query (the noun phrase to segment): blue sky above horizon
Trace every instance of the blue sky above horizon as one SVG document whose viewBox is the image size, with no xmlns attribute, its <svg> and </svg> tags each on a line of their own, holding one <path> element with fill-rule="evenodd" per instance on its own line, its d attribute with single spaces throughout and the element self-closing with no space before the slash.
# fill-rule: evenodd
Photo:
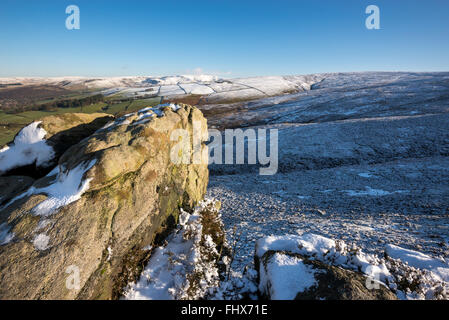
<svg viewBox="0 0 449 320">
<path fill-rule="evenodd" d="M 165 1 L 46 0 L 33 1 L 21 0 L 1 0 L 0 5 L 0 77 L 27 76 L 108 76 L 188 74 L 199 73 L 216 74 L 222 77 L 299 74 L 354 71 L 449 71 L 449 1 L 445 0 L 339 0 L 295 0 L 251 0 Z M 381 30 L 369 30 L 365 29 L 365 9 L 369 4 L 379 5 Z M 65 8 L 72 4 L 78 5 L 81 15 L 81 30 L 67 30 Z"/>
</svg>

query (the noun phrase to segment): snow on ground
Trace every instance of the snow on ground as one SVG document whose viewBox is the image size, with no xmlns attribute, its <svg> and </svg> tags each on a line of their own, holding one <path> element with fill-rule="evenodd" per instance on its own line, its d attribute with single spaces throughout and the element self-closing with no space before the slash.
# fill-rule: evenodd
<svg viewBox="0 0 449 320">
<path fill-rule="evenodd" d="M 0 78 L 0 83 L 21 83 L 25 85 L 35 85 L 39 84 L 60 85 L 67 89 L 72 87 L 77 88 L 81 85 L 93 89 L 99 89 L 101 93 L 107 96 L 116 95 L 129 98 L 135 97 L 158 96 L 166 98 L 172 98 L 189 95 L 202 95 L 208 103 L 218 103 L 224 101 L 254 99 L 300 91 L 310 90 L 312 85 L 322 80 L 325 75 L 283 76 L 254 77 L 248 78 L 223 79 L 210 75 L 181 75 L 179 76 L 149 77 L 127 77 L 93 78 L 70 77 L 64 78 Z"/>
<path fill-rule="evenodd" d="M 179 219 L 179 224 L 176 230 L 172 232 L 161 246 L 154 248 L 148 247 L 143 250 L 154 250 L 138 281 L 130 284 L 125 288 L 123 298 L 129 300 L 148 300 L 197 299 L 228 300 L 241 299 L 245 297 L 256 299 L 257 287 L 256 282 L 257 272 L 253 269 L 247 269 L 242 273 L 228 268 L 232 258 L 226 254 L 220 258 L 216 245 L 212 240 L 211 236 L 204 231 L 203 218 L 204 211 L 211 210 L 216 213 L 216 223 L 221 223 L 220 216 L 215 207 L 215 200 L 207 198 L 197 206 L 192 215 L 182 210 Z M 218 265 L 223 265 L 220 271 Z M 205 220 L 210 221 L 210 217 Z"/>
<path fill-rule="evenodd" d="M 223 101 L 244 100 L 248 100 L 257 99 L 262 97 L 266 97 L 266 94 L 258 90 L 251 88 L 243 88 L 245 89 L 230 91 L 220 92 L 211 94 L 206 97 L 206 101 L 210 104 L 219 103 Z"/>
<path fill-rule="evenodd" d="M 221 103 L 233 100 L 257 99 L 294 92 L 312 92 L 312 101 L 326 103 L 309 109 L 311 115 L 324 116 L 335 108 L 346 106 L 347 110 L 341 114 L 351 116 L 361 111 L 371 112 L 376 104 L 382 108 L 392 99 L 396 99 L 397 92 L 407 93 L 407 97 L 403 97 L 403 105 L 410 103 L 410 109 L 406 113 L 410 115 L 422 113 L 422 108 L 436 103 L 428 98 L 435 92 L 447 90 L 443 82 L 436 82 L 436 76 L 441 75 L 439 79 L 445 82 L 449 78 L 442 73 L 361 72 L 363 73 L 330 73 L 290 76 L 277 76 L 223 79 L 210 75 L 184 75 L 159 77 L 149 76 L 127 77 L 93 78 L 72 77 L 48 78 L 0 78 L 0 84 L 19 83 L 26 85 L 48 84 L 55 85 L 61 85 L 65 88 L 84 86 L 93 89 L 101 89 L 104 95 L 118 94 L 127 97 L 161 96 L 165 98 L 175 97 L 192 94 L 201 94 L 207 103 Z M 381 94 L 374 98 L 366 100 L 363 96 L 366 92 L 378 89 L 383 86 Z M 422 92 L 421 98 L 423 102 L 421 105 L 413 103 L 416 91 L 424 91 L 421 89 L 432 90 Z M 329 104 L 329 90 L 334 95 L 338 93 L 333 106 Z M 410 85 L 422 86 L 414 91 L 409 90 Z M 307 104 L 310 100 L 306 95 L 301 104 Z M 358 102 L 356 106 L 348 102 L 348 98 Z M 430 85 L 425 89 L 422 85 L 424 80 L 426 85 Z M 317 99 L 316 95 L 320 94 L 321 99 Z M 355 92 L 355 88 L 360 90 Z"/>
<path fill-rule="evenodd" d="M 53 177 L 54 180 L 47 186 L 38 188 L 32 186 L 27 191 L 16 197 L 3 206 L 4 209 L 16 201 L 25 197 L 37 194 L 46 194 L 48 198 L 41 202 L 32 209 L 32 211 L 35 215 L 47 217 L 52 214 L 60 208 L 76 201 L 80 199 L 83 193 L 89 189 L 89 184 L 91 179 L 83 179 L 86 172 L 95 164 L 96 160 L 93 160 L 87 163 L 82 163 L 70 170 L 66 170 L 62 167 L 58 166 L 49 173 L 46 177 Z"/>
<path fill-rule="evenodd" d="M 92 89 L 97 89 L 135 87 L 165 86 L 170 85 L 176 85 L 179 83 L 192 83 L 196 82 L 201 83 L 208 83 L 218 81 L 218 77 L 211 75 L 181 75 L 177 76 L 165 76 L 161 77 L 149 76 L 136 76 L 114 77 L 100 77 L 96 78 L 78 77 L 62 77 L 44 78 L 40 77 L 30 78 L 22 77 L 4 78 L 0 78 L 0 84 L 7 84 L 20 83 L 24 85 L 39 85 L 43 84 L 54 85 L 63 85 L 68 88 L 83 85 Z"/>
<path fill-rule="evenodd" d="M 223 80 L 225 81 L 213 82 L 207 85 L 215 91 L 213 92 L 219 93 L 237 91 L 245 89 L 248 89 L 248 87 L 242 84 L 235 83 L 230 80 Z"/>
<path fill-rule="evenodd" d="M 188 94 L 201 95 L 206 95 L 210 94 L 214 92 L 214 90 L 209 87 L 205 85 L 199 84 L 182 84 L 178 85 Z"/>
<path fill-rule="evenodd" d="M 308 258 L 316 259 L 325 263 L 364 273 L 374 281 L 379 281 L 391 289 L 402 299 L 447 299 L 449 295 L 449 279 L 445 278 L 449 275 L 449 264 L 414 251 L 401 248 L 390 244 L 386 246 L 386 254 L 395 260 L 365 253 L 359 248 L 353 246 L 349 248 L 344 241 L 330 239 L 319 235 L 308 233 L 300 235 L 272 236 L 258 240 L 256 247 L 256 253 L 260 258 L 267 250 L 284 251 L 296 253 Z M 262 292 L 274 294 L 275 298 L 293 299 L 297 293 L 314 285 L 313 271 L 306 269 L 301 259 L 287 256 L 280 253 L 276 257 L 270 260 L 266 273 L 261 265 L 261 279 L 260 288 Z M 296 279 L 291 277 L 294 273 L 301 274 L 304 278 L 306 284 L 299 282 L 296 287 L 292 285 Z M 267 286 L 267 282 L 271 284 L 271 288 Z"/>
<path fill-rule="evenodd" d="M 203 229 L 201 211 L 212 204 L 212 200 L 206 200 L 199 205 L 191 215 L 185 211 L 181 211 L 179 227 L 166 239 L 166 244 L 154 249 L 150 259 L 136 284 L 131 282 L 125 290 L 124 298 L 130 300 L 147 300 L 200 299 L 212 294 L 217 289 L 219 281 L 219 274 L 216 262 L 219 255 L 216 250 L 216 246 L 209 235 L 203 234 Z M 211 260 L 211 256 L 216 258 Z M 196 282 L 195 278 L 200 279 Z"/>
<path fill-rule="evenodd" d="M 174 76 L 154 77 L 150 77 L 143 81 L 144 83 L 153 84 L 164 86 L 171 85 L 176 85 L 182 83 L 208 83 L 213 82 L 219 80 L 218 77 L 211 75 L 183 75 L 179 76 Z"/>
<path fill-rule="evenodd" d="M 391 192 L 382 190 L 380 189 L 374 189 L 368 186 L 366 186 L 364 191 L 360 191 L 348 190 L 346 191 L 349 196 L 383 196 L 390 195 L 393 193 L 397 193 L 408 192 L 404 190 L 399 190 Z M 363 176 L 361 177 L 365 177 L 367 176 Z"/>
<path fill-rule="evenodd" d="M 47 133 L 44 129 L 39 127 L 41 122 L 34 122 L 23 128 L 17 135 L 12 144 L 3 148 L 0 152 L 0 174 L 20 166 L 29 165 L 36 163 L 37 166 L 45 167 L 49 165 L 54 156 L 54 151 L 52 147 L 48 145 L 45 139 L 44 139 Z"/>
<path fill-rule="evenodd" d="M 80 199 L 82 194 L 88 190 L 91 179 L 83 179 L 85 173 L 95 164 L 96 160 L 93 160 L 88 163 L 83 163 L 72 169 L 66 172 L 61 168 L 54 182 L 47 187 L 39 188 L 33 190 L 33 194 L 46 194 L 47 198 L 31 210 L 35 215 L 44 216 L 49 216 L 60 208 L 76 201 Z"/>
<path fill-rule="evenodd" d="M 330 264 L 358 270 L 373 278 L 384 282 L 389 280 L 390 275 L 385 265 L 374 255 L 365 254 L 360 250 L 355 250 L 349 247 L 342 241 L 337 241 L 319 235 L 307 233 L 300 236 L 296 235 L 276 236 L 272 236 L 259 240 L 256 244 L 256 253 L 259 258 L 268 250 L 282 250 L 303 255 L 306 257 L 312 257 L 316 259 Z"/>
<path fill-rule="evenodd" d="M 108 96 L 116 94 L 125 89 L 126 88 L 120 87 L 115 87 L 117 88 L 106 89 L 99 92 L 105 96 Z"/>
<path fill-rule="evenodd" d="M 221 201 L 223 218 L 229 240 L 239 239 L 231 269 L 240 274 L 251 268 L 256 241 L 269 235 L 280 236 L 301 233 L 315 234 L 346 243 L 347 247 L 356 247 L 366 256 L 384 259 L 385 245 L 392 244 L 418 252 L 437 260 L 447 262 L 449 255 L 449 180 L 448 89 L 449 79 L 446 73 L 412 74 L 408 73 L 327 74 L 324 80 L 313 85 L 311 91 L 228 106 L 225 116 L 210 117 L 207 123 L 227 128 L 245 125 L 245 129 L 279 129 L 279 170 L 274 176 L 258 176 L 258 166 L 234 165 L 211 166 L 208 196 Z M 440 276 L 435 270 L 416 268 L 389 257 L 384 262 L 398 287 L 399 298 L 415 299 L 444 297 L 445 293 L 437 283 Z M 410 284 L 418 290 L 407 292 L 406 284 Z"/>
<path fill-rule="evenodd" d="M 287 80 L 283 77 L 279 76 L 273 76 L 271 77 L 263 77 L 243 78 L 233 79 L 232 82 L 257 90 L 269 96 L 278 94 L 282 92 L 287 92 L 292 91 L 297 89 L 297 85 L 294 83 Z"/>
<path fill-rule="evenodd" d="M 147 89 L 143 89 L 139 87 L 137 88 L 132 88 L 134 87 L 130 88 L 123 88 L 122 90 L 114 92 L 112 92 L 108 95 L 115 94 L 119 93 L 118 92 L 122 95 L 129 98 L 140 96 L 144 96 L 150 94 L 156 94 L 158 91 L 158 89 L 155 89 L 155 91 L 148 91 Z M 106 92 L 102 91 L 105 93 L 108 93 Z"/>
<path fill-rule="evenodd" d="M 259 239 L 271 234 L 276 235 L 294 234 L 298 229 L 355 244 L 366 252 L 373 254 L 382 255 L 386 244 L 391 243 L 412 248 L 436 256 L 449 256 L 448 234 L 449 230 L 449 219 L 445 203 L 449 173 L 449 164 L 446 158 L 426 159 L 416 160 L 401 160 L 373 165 L 358 165 L 324 169 L 286 172 L 277 174 L 271 177 L 262 177 L 255 174 L 211 175 L 208 195 L 216 198 L 222 202 L 222 214 L 229 239 L 235 233 L 241 237 L 232 269 L 240 272 L 252 262 L 255 242 Z M 390 190 L 391 195 L 351 197 L 344 191 L 350 188 L 363 189 L 367 180 L 356 173 L 365 171 L 369 167 L 379 178 L 373 179 L 373 188 Z M 409 193 L 393 193 L 392 191 L 403 189 L 406 185 L 409 189 Z"/>
<path fill-rule="evenodd" d="M 244 78 L 228 79 L 222 82 L 209 84 L 208 86 L 212 88 L 215 92 L 205 96 L 205 100 L 208 104 L 219 103 L 223 101 L 244 100 L 250 100 L 264 98 L 281 95 L 286 93 L 299 92 L 310 90 L 311 85 L 323 79 L 325 75 L 312 75 L 310 76 L 283 76 L 260 77 Z M 272 99 L 268 99 L 264 102 L 276 104 L 277 103 L 270 100 Z M 281 96 L 276 98 L 281 102 L 283 98 Z"/>
<path fill-rule="evenodd" d="M 447 99 L 448 73 L 382 73 L 321 74 L 309 79 L 304 75 L 303 83 L 313 80 L 312 90 L 304 90 L 298 89 L 299 93 L 277 96 L 282 102 L 275 103 L 272 99 L 264 99 L 248 102 L 238 106 L 241 110 L 232 112 L 232 107 L 227 114 L 208 119 L 210 123 L 218 122 L 233 125 L 232 121 L 244 120 L 245 126 L 275 123 L 294 123 L 298 124 L 330 122 L 340 120 L 355 119 L 359 121 L 363 119 L 399 116 L 411 116 L 447 113 L 448 103 Z M 238 95 L 239 91 L 229 91 L 229 95 Z M 212 102 L 213 93 L 205 99 Z M 283 77 L 287 79 L 291 79 L 297 77 Z M 297 82 L 298 88 L 302 87 Z M 263 99 L 263 94 L 258 97 Z M 224 96 L 228 93 L 224 92 Z"/>
<path fill-rule="evenodd" d="M 119 126 L 124 125 L 128 125 L 132 123 L 127 119 L 132 116 L 132 114 L 128 114 L 126 115 L 125 115 L 108 123 L 101 128 L 96 131 L 99 132 L 106 130 L 109 131 Z"/>
</svg>

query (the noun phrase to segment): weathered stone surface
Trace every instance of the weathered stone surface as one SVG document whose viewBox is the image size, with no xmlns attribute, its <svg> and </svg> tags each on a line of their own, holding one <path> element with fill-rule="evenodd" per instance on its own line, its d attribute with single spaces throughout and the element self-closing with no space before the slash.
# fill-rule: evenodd
<svg viewBox="0 0 449 320">
<path fill-rule="evenodd" d="M 260 260 L 256 258 L 256 263 L 258 271 L 262 269 L 267 281 L 267 290 L 261 294 L 270 300 L 270 288 L 275 287 L 279 288 L 280 286 L 272 282 L 279 281 L 279 277 L 274 277 L 268 267 L 267 269 L 268 264 L 272 262 L 273 257 L 277 254 L 288 257 L 292 257 L 297 259 L 308 269 L 315 279 L 315 284 L 304 290 L 298 289 L 294 296 L 296 300 L 397 300 L 397 296 L 386 287 L 380 284 L 374 289 L 367 289 L 367 277 L 361 273 L 326 264 L 316 259 L 312 260 L 301 255 L 285 251 L 276 251 L 270 250 L 265 253 Z M 373 280 L 368 280 L 371 284 Z"/>
<path fill-rule="evenodd" d="M 176 129 L 186 129 L 192 136 L 193 122 L 201 123 L 201 139 L 207 140 L 207 122 L 198 109 L 183 105 L 177 112 L 165 107 L 163 117 L 154 117 L 150 122 L 139 122 L 139 114 L 131 114 L 125 119 L 118 119 L 113 126 L 98 131 L 67 150 L 59 160 L 59 174 L 56 179 L 61 179 L 64 173 L 72 172 L 89 163 L 82 181 L 89 182 L 87 191 L 76 201 L 62 207 L 47 217 L 37 217 L 36 206 L 50 197 L 44 192 L 23 197 L 0 211 L 0 223 L 8 223 L 15 238 L 9 243 L 0 247 L 0 299 L 111 299 L 119 297 L 124 286 L 138 275 L 148 254 L 144 248 L 153 243 L 157 235 L 162 233 L 177 222 L 180 207 L 187 209 L 193 207 L 205 194 L 208 181 L 207 164 L 173 164 L 170 159 L 170 150 L 176 142 L 170 140 L 171 133 Z M 51 185 L 55 177 L 44 177 L 33 184 L 36 189 Z M 73 286 L 73 277 L 79 269 L 79 287 Z M 44 238 L 48 240 L 47 246 L 41 246 Z M 200 147 L 204 150 L 206 146 L 201 143 Z"/>
<path fill-rule="evenodd" d="M 30 186 L 32 185 L 35 180 L 30 177 L 24 176 L 9 176 L 7 177 L 0 177 L 0 206 L 6 203 L 10 200 L 26 190 Z"/>
</svg>

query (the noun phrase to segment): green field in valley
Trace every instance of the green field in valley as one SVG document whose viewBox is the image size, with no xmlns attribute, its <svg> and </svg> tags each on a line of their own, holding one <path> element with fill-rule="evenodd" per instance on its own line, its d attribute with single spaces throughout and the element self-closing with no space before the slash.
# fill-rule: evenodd
<svg viewBox="0 0 449 320">
<path fill-rule="evenodd" d="M 15 135 L 26 125 L 41 118 L 52 115 L 66 113 L 106 113 L 116 116 L 120 116 L 128 113 L 137 111 L 145 107 L 158 105 L 161 101 L 161 97 L 154 97 L 156 98 L 129 100 L 118 103 L 111 103 L 107 100 L 104 102 L 97 103 L 82 107 L 72 108 L 59 108 L 54 111 L 27 111 L 15 114 L 6 113 L 0 109 L 0 146 L 1 146 L 13 140 Z"/>
</svg>

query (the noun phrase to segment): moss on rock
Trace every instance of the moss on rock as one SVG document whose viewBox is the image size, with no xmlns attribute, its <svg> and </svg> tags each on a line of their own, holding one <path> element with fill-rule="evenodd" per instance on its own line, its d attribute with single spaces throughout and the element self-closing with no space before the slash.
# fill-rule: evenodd
<svg viewBox="0 0 449 320">
<path fill-rule="evenodd" d="M 95 160 L 95 164 L 84 174 L 83 179 L 90 179 L 90 189 L 77 201 L 63 207 L 46 219 L 33 216 L 29 211 L 39 202 L 46 199 L 46 195 L 26 197 L 4 210 L 3 221 L 9 224 L 15 235 L 14 241 L 0 248 L 0 273 L 5 276 L 0 278 L 0 298 L 37 299 L 113 299 L 118 297 L 124 285 L 137 276 L 148 256 L 148 252 L 143 249 L 154 242 L 157 235 L 169 229 L 177 222 L 180 208 L 193 208 L 204 196 L 208 182 L 207 163 L 194 165 L 185 164 L 177 165 L 170 161 L 170 150 L 175 142 L 170 141 L 170 136 L 174 129 L 186 129 L 192 135 L 192 120 L 198 121 L 207 133 L 207 121 L 196 108 L 184 105 L 177 111 L 166 108 L 164 117 L 156 118 L 149 122 L 135 125 L 121 124 L 106 130 L 97 130 L 88 137 L 66 150 L 59 160 L 60 169 L 71 170 L 83 163 Z M 66 282 L 70 274 L 64 272 L 71 266 L 76 266 L 80 272 L 79 288 L 67 288 Z M 33 247 L 32 238 L 41 232 L 50 238 L 47 251 L 40 251 Z M 35 223 L 25 223 L 27 215 L 36 219 Z M 37 229 L 38 220 L 50 222 Z M 35 184 L 47 184 L 52 182 L 38 180 Z"/>
</svg>

